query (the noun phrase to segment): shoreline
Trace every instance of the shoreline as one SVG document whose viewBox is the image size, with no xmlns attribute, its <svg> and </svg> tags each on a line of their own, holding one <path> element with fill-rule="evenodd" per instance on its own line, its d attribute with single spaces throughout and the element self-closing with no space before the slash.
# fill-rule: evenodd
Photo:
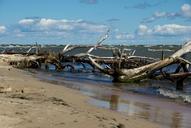
<svg viewBox="0 0 191 128">
<path fill-rule="evenodd" d="M 163 124 L 163 127 L 170 128 L 173 126 L 176 126 L 180 128 L 189 128 L 190 124 L 190 111 L 191 113 L 190 103 L 185 103 L 180 99 L 173 99 L 158 95 L 148 94 L 139 93 L 131 91 L 127 91 L 126 88 L 120 87 L 115 87 L 115 85 L 110 84 L 103 82 L 97 82 L 81 79 L 71 79 L 67 76 L 71 75 L 60 75 L 49 72 L 35 71 L 31 73 L 37 78 L 43 81 L 55 84 L 76 90 L 80 91 L 83 94 L 89 96 L 88 100 L 88 104 L 96 106 L 100 108 L 108 109 L 119 112 L 128 116 L 135 116 L 142 119 L 146 119 L 148 121 L 159 124 Z M 73 75 L 76 76 L 76 74 Z"/>
<path fill-rule="evenodd" d="M 0 115 L 0 123 L 2 127 L 7 128 L 64 128 L 83 128 L 87 127 L 94 128 L 141 128 L 145 127 L 150 128 L 157 128 L 161 126 L 152 122 L 132 116 L 128 116 L 121 113 L 110 110 L 105 109 L 96 107 L 87 103 L 89 97 L 82 94 L 78 91 L 54 84 L 41 81 L 31 75 L 27 74 L 27 72 L 22 70 L 16 69 L 6 65 L 5 63 L 0 63 L 0 88 L 1 94 Z"/>
</svg>

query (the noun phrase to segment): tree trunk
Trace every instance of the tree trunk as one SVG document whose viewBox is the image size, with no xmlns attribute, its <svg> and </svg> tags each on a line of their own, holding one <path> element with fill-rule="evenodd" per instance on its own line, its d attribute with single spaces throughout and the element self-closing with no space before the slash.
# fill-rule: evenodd
<svg viewBox="0 0 191 128">
<path fill-rule="evenodd" d="M 130 69 L 117 69 L 111 74 L 107 71 L 104 69 L 90 57 L 89 58 L 92 63 L 93 64 L 101 71 L 108 74 L 113 76 L 116 81 L 125 82 L 132 82 L 141 80 L 145 79 L 152 78 L 154 73 L 159 70 L 169 65 L 176 63 L 188 63 L 189 61 L 182 59 L 181 60 L 181 56 L 190 52 L 191 50 L 191 41 L 187 43 L 182 47 L 182 48 L 173 54 L 169 57 L 163 60 L 160 60 L 156 62 L 139 67 Z"/>
</svg>

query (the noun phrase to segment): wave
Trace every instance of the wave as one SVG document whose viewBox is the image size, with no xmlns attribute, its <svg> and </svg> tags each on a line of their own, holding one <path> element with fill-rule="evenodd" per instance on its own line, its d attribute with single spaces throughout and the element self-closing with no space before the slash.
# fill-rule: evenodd
<svg viewBox="0 0 191 128">
<path fill-rule="evenodd" d="M 160 89 L 157 90 L 160 95 L 174 99 L 179 99 L 185 101 L 183 102 L 191 103 L 191 95 L 190 95 L 186 93 L 180 92 L 179 91 L 165 90 L 160 88 Z"/>
<path fill-rule="evenodd" d="M 169 49 L 154 49 L 148 48 L 148 51 L 153 52 L 162 52 L 160 51 L 170 52 L 174 50 Z"/>
</svg>

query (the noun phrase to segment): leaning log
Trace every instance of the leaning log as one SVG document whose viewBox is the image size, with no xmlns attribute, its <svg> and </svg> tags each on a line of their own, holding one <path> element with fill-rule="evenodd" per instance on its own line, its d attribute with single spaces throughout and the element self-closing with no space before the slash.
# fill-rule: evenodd
<svg viewBox="0 0 191 128">
<path fill-rule="evenodd" d="M 169 57 L 163 60 L 160 60 L 146 65 L 135 68 L 127 69 L 119 68 L 115 68 L 114 72 L 110 72 L 106 69 L 102 68 L 102 66 L 97 63 L 90 55 L 89 58 L 92 63 L 96 67 L 101 71 L 105 73 L 113 76 L 114 77 L 114 81 L 125 82 L 133 82 L 156 77 L 154 74 L 158 71 L 165 67 L 166 67 L 172 64 L 179 63 L 189 63 L 190 65 L 189 61 L 186 60 L 180 57 L 184 56 L 183 55 L 188 53 L 191 52 L 191 41 L 187 43 L 182 47 L 182 48 L 173 54 Z"/>
</svg>

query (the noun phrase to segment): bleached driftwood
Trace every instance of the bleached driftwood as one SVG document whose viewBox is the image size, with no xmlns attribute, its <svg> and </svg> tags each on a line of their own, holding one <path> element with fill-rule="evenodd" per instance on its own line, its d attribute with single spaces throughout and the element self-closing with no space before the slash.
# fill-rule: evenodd
<svg viewBox="0 0 191 128">
<path fill-rule="evenodd" d="M 187 43 L 182 47 L 182 48 L 173 54 L 169 57 L 163 60 L 160 60 L 146 65 L 135 68 L 130 69 L 116 68 L 114 72 L 110 72 L 106 69 L 105 69 L 100 65 L 90 56 L 89 57 L 89 58 L 92 63 L 96 67 L 101 71 L 105 73 L 113 76 L 116 81 L 125 82 L 130 82 L 142 80 L 146 79 L 153 78 L 157 77 L 157 74 L 155 77 L 155 73 L 165 67 L 172 64 L 177 63 L 181 64 L 182 63 L 186 64 L 190 64 L 189 61 L 182 58 L 181 58 L 183 55 L 188 53 L 191 52 L 191 41 Z M 186 76 L 191 74 L 186 73 L 188 74 Z M 175 74 L 174 76 L 176 76 Z"/>
</svg>

